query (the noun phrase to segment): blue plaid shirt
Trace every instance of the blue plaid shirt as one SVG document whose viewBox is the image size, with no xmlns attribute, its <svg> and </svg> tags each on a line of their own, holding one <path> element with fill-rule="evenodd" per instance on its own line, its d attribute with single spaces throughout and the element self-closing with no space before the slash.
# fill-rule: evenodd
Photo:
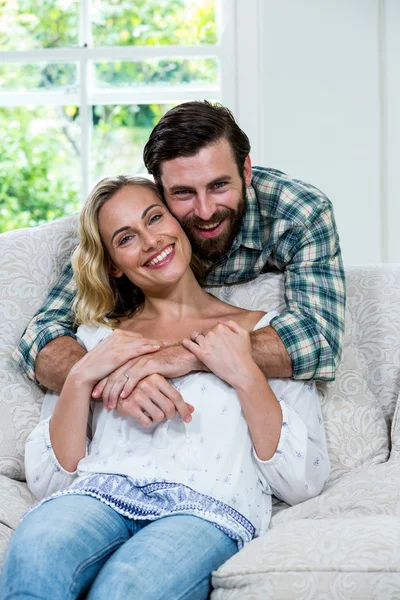
<svg viewBox="0 0 400 600">
<path fill-rule="evenodd" d="M 345 317 L 345 280 L 338 235 L 331 202 L 321 191 L 307 183 L 289 178 L 280 171 L 253 166 L 252 184 L 247 190 L 248 205 L 244 221 L 228 255 L 223 257 L 208 269 L 206 286 L 218 286 L 228 283 L 243 282 L 269 270 L 278 270 L 285 273 L 285 297 L 287 309 L 270 323 L 282 340 L 292 360 L 294 379 L 333 380 L 340 359 Z M 75 336 L 74 317 L 71 306 L 76 290 L 70 262 L 65 268 L 60 279 L 50 292 L 43 306 L 31 321 L 14 353 L 14 357 L 32 380 L 35 380 L 35 362 L 38 352 L 50 341 L 60 336 Z"/>
</svg>

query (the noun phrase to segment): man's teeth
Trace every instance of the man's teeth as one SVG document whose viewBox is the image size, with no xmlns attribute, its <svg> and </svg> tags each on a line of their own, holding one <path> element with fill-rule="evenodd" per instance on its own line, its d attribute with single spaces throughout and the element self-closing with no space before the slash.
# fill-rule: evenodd
<svg viewBox="0 0 400 600">
<path fill-rule="evenodd" d="M 150 265 L 154 265 L 163 260 L 172 252 L 173 248 L 173 246 L 171 245 L 163 251 L 157 256 L 146 264 Z"/>
<path fill-rule="evenodd" d="M 200 227 L 198 227 L 199 229 L 206 230 L 213 229 L 220 225 L 221 222 L 216 222 L 218 223 L 212 224 L 204 225 Z"/>
</svg>

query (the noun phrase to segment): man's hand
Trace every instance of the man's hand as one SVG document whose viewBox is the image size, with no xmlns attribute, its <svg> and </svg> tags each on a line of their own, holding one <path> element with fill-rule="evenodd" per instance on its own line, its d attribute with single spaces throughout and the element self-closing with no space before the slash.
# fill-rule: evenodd
<svg viewBox="0 0 400 600">
<path fill-rule="evenodd" d="M 179 392 L 162 376 L 157 374 L 147 376 L 139 382 L 131 394 L 125 400 L 119 399 L 116 409 L 118 413 L 122 415 L 127 415 L 133 418 L 143 426 L 150 426 L 155 422 L 159 422 L 165 419 L 173 419 L 178 413 L 183 420 L 188 424 L 192 419 L 191 415 L 194 410 L 193 406 L 185 402 Z"/>
<path fill-rule="evenodd" d="M 159 350 L 151 354 L 142 356 L 129 361 L 106 378 L 102 380 L 94 387 L 92 395 L 94 399 L 102 397 L 105 408 L 115 408 L 120 398 L 124 399 L 128 397 L 142 379 L 154 374 L 159 374 L 165 377 L 170 378 L 182 376 L 187 374 L 192 371 L 207 370 L 207 368 L 188 350 L 180 344 L 176 345 L 163 347 Z"/>
</svg>

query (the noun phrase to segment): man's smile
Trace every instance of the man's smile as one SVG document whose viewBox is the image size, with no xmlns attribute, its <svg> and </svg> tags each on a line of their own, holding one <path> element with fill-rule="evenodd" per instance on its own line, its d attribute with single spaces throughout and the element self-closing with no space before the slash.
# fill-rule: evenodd
<svg viewBox="0 0 400 600">
<path fill-rule="evenodd" d="M 197 225 L 192 228 L 201 236 L 205 238 L 210 238 L 218 236 L 223 228 L 224 227 L 225 219 L 223 219 L 215 223 L 205 224 L 201 226 Z"/>
</svg>

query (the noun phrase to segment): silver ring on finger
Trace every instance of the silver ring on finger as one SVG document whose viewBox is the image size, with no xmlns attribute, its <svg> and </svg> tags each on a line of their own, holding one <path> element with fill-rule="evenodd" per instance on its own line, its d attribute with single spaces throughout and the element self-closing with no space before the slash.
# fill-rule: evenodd
<svg viewBox="0 0 400 600">
<path fill-rule="evenodd" d="M 123 375 L 127 378 L 125 379 L 129 380 L 129 375 L 127 373 L 123 372 Z"/>
<path fill-rule="evenodd" d="M 196 342 L 197 339 L 201 334 L 202 336 L 201 332 L 197 333 L 192 339 L 193 342 Z"/>
</svg>

